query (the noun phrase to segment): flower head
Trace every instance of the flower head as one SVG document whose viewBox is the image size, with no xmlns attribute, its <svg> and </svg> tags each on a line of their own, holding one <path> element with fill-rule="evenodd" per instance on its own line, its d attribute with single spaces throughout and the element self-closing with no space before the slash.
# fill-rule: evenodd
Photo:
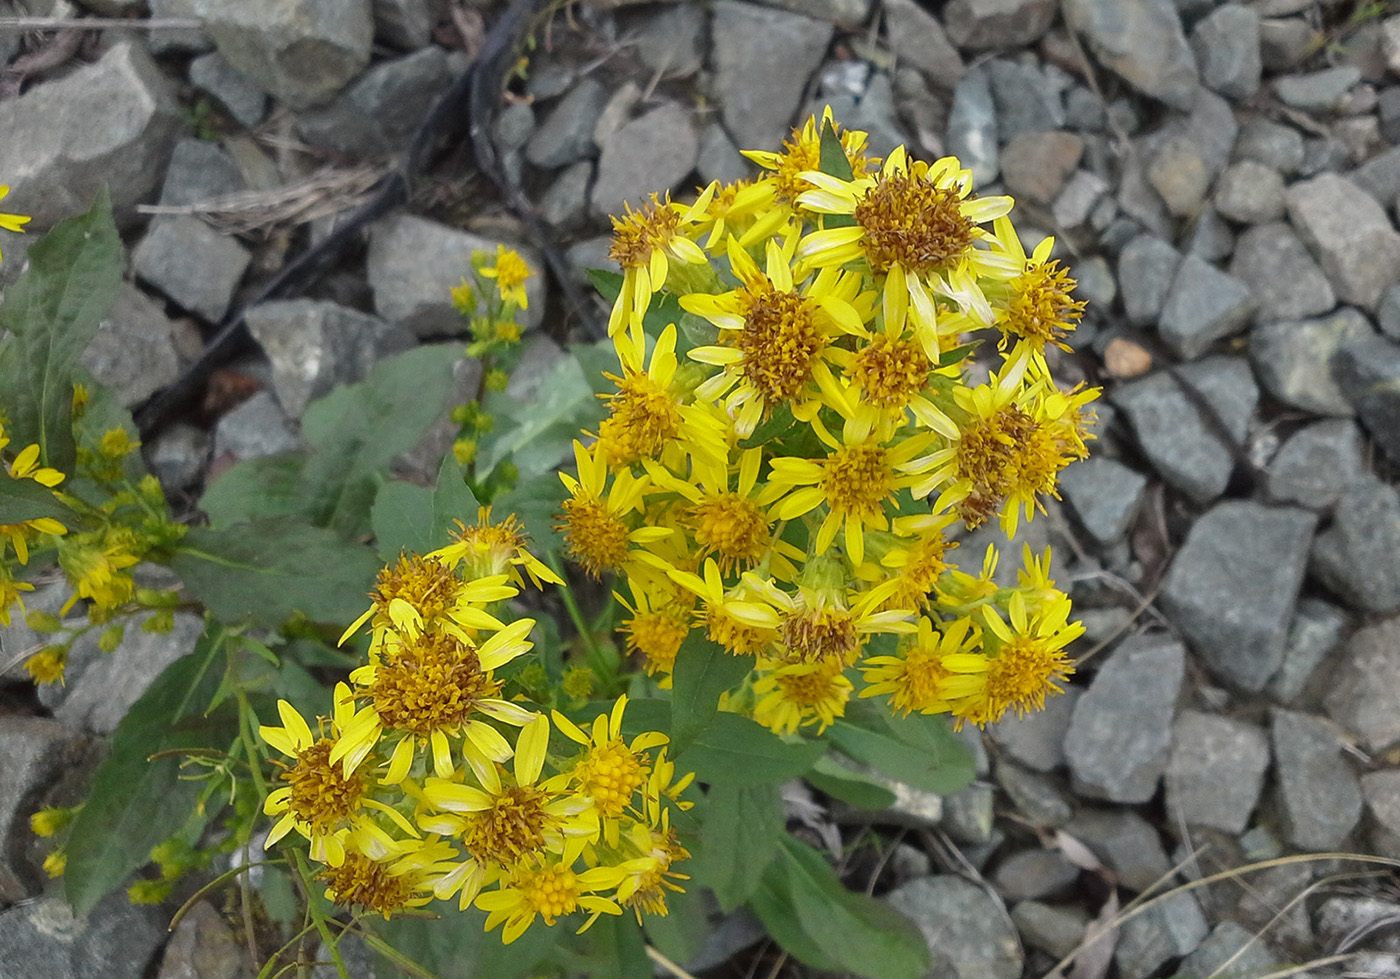
<svg viewBox="0 0 1400 979">
<path fill-rule="evenodd" d="M 479 271 L 483 277 L 496 280 L 498 293 L 503 301 L 512 302 L 521 309 L 528 308 L 528 298 L 524 285 L 527 278 L 533 274 L 528 264 L 517 251 L 499 243 L 495 265 L 483 265 Z"/>
</svg>

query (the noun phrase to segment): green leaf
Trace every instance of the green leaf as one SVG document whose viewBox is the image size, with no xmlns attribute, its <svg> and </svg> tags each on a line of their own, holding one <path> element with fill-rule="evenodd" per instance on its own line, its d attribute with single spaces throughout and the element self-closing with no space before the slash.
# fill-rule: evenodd
<svg viewBox="0 0 1400 979">
<path fill-rule="evenodd" d="M 477 461 L 478 472 L 488 473 L 509 456 L 514 461 L 522 481 L 550 472 L 567 457 L 572 441 L 580 436 L 581 429 L 595 427 L 606 411 L 576 358 L 570 355 L 561 358 L 549 368 L 532 399 L 525 404 L 501 392 L 487 397 L 484 408 L 494 417 L 495 425 L 479 442 Z"/>
<path fill-rule="evenodd" d="M 435 489 L 430 490 L 401 481 L 389 482 L 380 487 L 371 515 L 378 551 L 385 561 L 394 561 L 401 551 L 424 554 L 450 543 L 457 521 L 472 525 L 477 519 L 478 502 L 463 478 L 460 467 L 449 454 L 442 460 Z"/>
<path fill-rule="evenodd" d="M 575 975 L 606 977 L 610 979 L 652 979 L 653 972 L 646 954 L 646 946 L 641 928 L 631 912 L 618 916 L 604 915 L 583 935 L 568 934 L 575 929 L 569 927 L 560 938 L 553 957 Z"/>
<path fill-rule="evenodd" d="M 5 478 L 0 480 L 0 525 L 18 523 L 28 520 L 46 517 L 70 522 L 77 518 L 77 514 L 55 497 L 52 490 L 30 479 L 15 479 Z"/>
<path fill-rule="evenodd" d="M 493 517 L 502 519 L 509 514 L 515 514 L 522 522 L 533 543 L 531 552 L 538 556 L 557 550 L 562 542 L 555 529 L 567 492 L 557 474 L 549 473 L 533 479 L 524 480 L 511 491 L 500 496 L 493 503 Z"/>
<path fill-rule="evenodd" d="M 708 726 L 696 736 L 690 746 L 676 755 L 678 771 L 695 771 L 698 781 L 741 787 L 781 782 L 804 774 L 826 748 L 821 742 L 784 741 L 756 722 L 734 713 L 718 712 Z"/>
<path fill-rule="evenodd" d="M 686 963 L 694 959 L 703 948 L 705 937 L 710 930 L 705 902 L 698 887 L 688 886 L 684 892 L 667 893 L 666 898 L 668 913 L 663 916 L 648 915 L 644 919 L 646 934 L 651 944 L 674 963 Z"/>
<path fill-rule="evenodd" d="M 71 429 L 72 387 L 76 363 L 118 295 L 123 271 L 123 250 L 112 216 L 110 198 L 104 189 L 85 214 L 62 221 L 28 250 L 29 267 L 5 292 L 0 308 L 0 328 L 13 334 L 0 348 L 0 408 L 6 413 L 8 434 L 19 449 L 37 441 L 45 464 L 71 474 L 76 454 Z"/>
<path fill-rule="evenodd" d="M 761 422 L 747 439 L 741 440 L 740 447 L 745 449 L 760 446 L 787 433 L 796 424 L 789 403 L 783 401 L 768 418 Z"/>
<path fill-rule="evenodd" d="M 670 732 L 674 752 L 682 752 L 717 714 L 720 695 L 736 686 L 752 671 L 754 664 L 753 656 L 735 656 L 705 636 L 702 630 L 692 629 L 677 653 L 673 674 L 672 717 Z"/>
<path fill-rule="evenodd" d="M 620 294 L 625 277 L 621 273 L 595 268 L 589 268 L 584 271 L 589 281 L 610 307 L 615 302 Z"/>
<path fill-rule="evenodd" d="M 814 787 L 830 796 L 861 809 L 877 811 L 886 809 L 895 803 L 895 795 L 885 786 L 833 760 L 830 755 L 824 755 L 804 777 Z"/>
<path fill-rule="evenodd" d="M 132 871 L 148 862 L 150 849 L 180 830 L 190 820 L 194 803 L 202 788 L 201 782 L 180 780 L 180 757 L 173 756 L 147 761 L 152 754 L 183 749 L 228 745 L 237 727 L 230 717 L 208 718 L 199 715 L 224 676 L 218 662 L 223 643 L 222 630 L 211 626 L 200 639 L 192 652 L 169 665 L 131 708 L 113 733 L 110 753 L 96 773 L 90 794 L 77 816 L 66 848 L 67 864 L 63 879 L 66 896 L 78 916 L 87 913 L 105 893 L 120 885 Z"/>
<path fill-rule="evenodd" d="M 967 357 L 980 345 L 981 341 L 977 340 L 951 349 L 940 354 L 937 367 L 942 368 L 961 363 Z"/>
<path fill-rule="evenodd" d="M 224 529 L 192 528 L 181 541 L 169 567 L 219 620 L 232 624 L 247 621 L 276 628 L 297 612 L 317 622 L 349 623 L 367 607 L 367 594 L 381 565 L 368 547 L 343 541 L 332 531 L 306 525 L 297 519 L 284 517 L 243 523 Z"/>
<path fill-rule="evenodd" d="M 370 511 L 378 486 L 394 457 L 413 448 L 436 419 L 444 415 L 453 362 L 461 355 L 455 343 L 420 347 L 380 360 L 361 383 L 338 388 L 309 406 L 302 420 L 302 433 L 314 450 L 306 463 L 305 478 L 312 493 L 311 519 L 318 526 L 329 527 L 350 538 L 369 531 Z"/>
<path fill-rule="evenodd" d="M 828 728 L 830 738 L 844 753 L 892 778 L 917 788 L 948 795 L 967 785 L 976 774 L 970 754 L 942 718 L 915 714 L 899 719 L 878 708 L 865 704 L 848 705 L 847 715 Z"/>
<path fill-rule="evenodd" d="M 784 824 L 781 799 L 776 783 L 739 788 L 720 783 L 712 786 L 707 794 L 702 823 L 699 852 L 691 872 L 696 882 L 712 889 L 724 910 L 729 911 L 746 901 L 755 891 L 784 834 Z"/>
<path fill-rule="evenodd" d="M 307 457 L 302 451 L 261 457 L 238 462 L 220 474 L 208 487 L 200 500 L 200 507 L 208 516 L 212 526 L 222 527 L 257 519 L 308 514 L 312 505 L 310 488 L 302 477 Z"/>
<path fill-rule="evenodd" d="M 874 979 L 922 979 L 931 964 L 928 946 L 915 924 L 886 903 L 845 889 L 821 854 L 787 834 L 780 841 L 779 857 L 771 864 L 751 904 L 773 937 L 795 957 L 817 968 L 851 972 Z"/>
<path fill-rule="evenodd" d="M 377 937 L 441 979 L 508 979 L 537 974 L 537 969 L 561 934 L 573 930 L 566 927 L 548 928 L 539 920 L 509 947 L 502 944 L 500 926 L 488 934 L 484 929 L 486 913 L 473 908 L 458 912 L 455 900 L 436 903 L 431 907 L 436 918 L 400 916 L 387 921 L 369 918 L 364 923 Z M 404 974 L 391 969 L 380 969 L 378 975 Z"/>
<path fill-rule="evenodd" d="M 819 168 L 821 172 L 845 181 L 854 180 L 854 172 L 840 139 L 830 121 L 824 120 L 820 137 L 820 145 Z"/>
</svg>

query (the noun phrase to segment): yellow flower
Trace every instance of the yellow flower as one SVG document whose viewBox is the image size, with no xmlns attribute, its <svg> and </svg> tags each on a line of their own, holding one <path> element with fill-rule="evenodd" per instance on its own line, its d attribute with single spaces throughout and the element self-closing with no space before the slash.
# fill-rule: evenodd
<svg viewBox="0 0 1400 979">
<path fill-rule="evenodd" d="M 672 204 L 668 196 L 663 204 L 653 193 L 649 204 L 634 212 L 628 203 L 624 218 L 611 217 L 615 236 L 608 256 L 623 268 L 623 284 L 610 316 L 607 333 L 613 338 L 625 328 L 639 335 L 642 331 L 642 319 L 649 307 L 651 296 L 665 285 L 672 260 L 695 265 L 705 265 L 708 261 L 703 251 L 687 234 L 704 213 L 713 197 L 715 185 L 711 184 L 692 206 Z"/>
<path fill-rule="evenodd" d="M 742 180 L 717 187 L 703 214 L 698 218 L 695 230 L 697 237 L 709 230 L 703 248 L 714 253 L 727 235 L 734 235 L 744 247 L 770 235 L 787 220 L 786 208 L 773 206 L 777 184 L 771 178 L 756 181 Z"/>
<path fill-rule="evenodd" d="M 37 685 L 51 684 L 64 681 L 68 650 L 61 646 L 51 646 L 43 649 L 26 660 L 26 669 L 32 680 Z"/>
<path fill-rule="evenodd" d="M 771 582 L 758 583 L 754 590 L 777 612 L 779 637 L 773 655 L 776 660 L 791 663 L 829 662 L 844 668 L 854 663 L 867 636 L 878 633 L 895 634 L 914 631 L 911 609 L 878 610 L 895 590 L 895 583 L 887 582 L 865 592 L 847 592 L 844 586 L 846 573 L 843 565 L 829 557 L 813 558 L 804 571 L 795 594 L 781 590 Z M 806 581 L 822 582 L 814 585 Z"/>
<path fill-rule="evenodd" d="M 596 445 L 591 452 L 575 439 L 574 450 L 578 471 L 577 478 L 561 471 L 559 476 L 571 495 L 563 504 L 564 523 L 560 525 L 571 557 L 596 579 L 605 572 L 623 569 L 628 562 L 630 545 L 652 542 L 672 534 L 671 528 L 645 526 L 631 530 L 626 519 L 632 512 L 642 510 L 643 498 L 649 484 L 647 477 L 636 478 L 627 468 L 617 472 L 609 489 L 608 470 L 603 453 Z"/>
<path fill-rule="evenodd" d="M 817 723 L 819 735 L 839 716 L 843 716 L 853 685 L 844 674 L 842 665 L 839 661 L 788 662 L 767 659 L 759 664 L 759 679 L 753 684 L 757 700 L 754 710 L 754 719 L 776 733 L 793 734 L 801 726 Z"/>
<path fill-rule="evenodd" d="M 661 732 L 645 732 L 636 736 L 629 744 L 621 738 L 621 728 L 627 697 L 622 695 L 610 713 L 602 713 L 595 719 L 590 733 L 586 734 L 558 711 L 553 712 L 554 723 L 565 736 L 585 747 L 584 755 L 573 766 L 572 777 L 580 792 L 592 799 L 602 821 L 604 836 L 609 845 L 616 846 L 618 837 L 618 821 L 632 804 L 634 793 L 647 784 L 651 761 L 646 749 L 666 744 L 669 739 Z"/>
<path fill-rule="evenodd" d="M 461 736 L 463 756 L 470 765 L 484 767 L 509 758 L 513 749 L 502 734 L 480 716 L 518 727 L 528 723 L 535 714 L 498 696 L 502 685 L 493 672 L 534 647 L 526 638 L 536 621 L 522 618 L 505 626 L 478 646 L 452 631 L 424 632 L 415 636 L 391 633 L 372 661 L 349 675 L 356 688 L 354 697 L 368 702 L 346 720 L 339 741 L 329 755 L 331 763 L 341 762 L 346 772 L 354 770 L 387 730 L 398 735 L 383 782 L 395 785 L 408 776 L 419 746 L 429 746 L 434 772 L 445 779 L 455 770 L 451 740 Z"/>
<path fill-rule="evenodd" d="M 39 517 L 12 524 L 0 524 L 0 541 L 8 539 L 22 565 L 28 562 L 28 541 L 37 534 L 62 535 L 66 533 L 66 527 L 58 520 L 48 517 Z M 13 461 L 3 466 L 11 479 L 30 479 L 50 489 L 60 484 L 66 477 L 63 473 L 55 469 L 39 465 L 40 446 L 31 444 L 19 453 Z M 11 442 L 5 435 L 3 424 L 0 424 L 0 451 Z M 9 602 L 2 602 L 0 606 L 1 611 Z M 0 590 L 0 598 L 4 598 L 5 592 Z"/>
<path fill-rule="evenodd" d="M 641 653 L 645 661 L 645 669 L 648 675 L 660 672 L 666 678 L 672 672 L 676 656 L 690 629 L 690 611 L 694 603 L 693 596 L 672 586 L 668 588 L 641 578 L 630 576 L 628 582 L 633 599 L 630 603 L 620 594 L 615 592 L 614 597 L 631 614 L 631 618 L 623 620 L 621 631 L 624 635 L 629 652 Z"/>
<path fill-rule="evenodd" d="M 34 586 L 27 582 L 19 581 L 14 578 L 10 569 L 4 562 L 0 560 L 0 625 L 7 626 L 11 625 L 11 606 L 17 606 L 21 615 L 26 614 L 21 592 L 34 591 Z M 6 529 L 0 526 L 0 536 L 6 535 Z"/>
<path fill-rule="evenodd" d="M 1076 283 L 1057 262 L 1048 260 L 1054 244 L 1053 237 L 1044 238 L 1028 258 L 1008 216 L 1001 216 L 995 223 L 997 240 L 1003 245 L 1009 258 L 1020 265 L 1021 272 L 991 293 L 996 326 L 1002 333 L 1000 345 L 1003 349 L 1012 337 L 1028 343 L 1038 372 L 1048 377 L 1048 368 L 1044 359 L 1044 348 L 1048 345 L 1069 351 L 1062 339 L 1077 327 L 1086 304 L 1071 297 Z"/>
<path fill-rule="evenodd" d="M 513 302 L 522 310 L 528 308 L 528 297 L 523 283 L 532 273 L 528 264 L 519 253 L 498 243 L 496 265 L 485 265 L 479 270 L 482 277 L 496 279 L 498 293 L 504 302 Z"/>
<path fill-rule="evenodd" d="M 709 557 L 703 566 L 703 576 L 676 568 L 667 568 L 667 574 L 676 582 L 700 597 L 702 608 L 696 613 L 697 620 L 705 625 L 708 638 L 735 655 L 747 655 L 762 652 L 779 639 L 780 616 L 770 605 L 756 598 L 747 583 L 726 591 L 717 561 Z"/>
<path fill-rule="evenodd" d="M 674 467 L 682 466 L 686 455 L 712 460 L 725 457 L 726 419 L 700 405 L 684 405 L 673 388 L 678 362 L 675 352 L 677 328 L 672 323 L 663 330 L 652 351 L 650 365 L 643 371 L 645 334 L 619 335 L 616 341 L 624 375 L 604 374 L 619 388 L 615 394 L 605 396 L 610 415 L 600 424 L 595 452 L 600 452 L 612 468 L 663 457 Z"/>
<path fill-rule="evenodd" d="M 874 561 L 868 547 L 865 563 L 856 569 L 857 578 L 869 582 L 894 582 L 894 589 L 882 607 L 886 609 L 918 610 L 931 601 L 940 578 L 951 567 L 946 558 L 947 552 L 958 545 L 947 540 L 943 531 L 956 518 L 952 515 L 921 514 L 892 518 L 893 540 L 876 541 L 879 550 Z"/>
<path fill-rule="evenodd" d="M 11 232 L 20 233 L 24 232 L 24 225 L 32 219 L 28 216 L 5 213 L 0 213 L 0 227 Z M 6 197 L 10 190 L 9 185 L 0 185 L 0 199 Z"/>
<path fill-rule="evenodd" d="M 793 204 L 811 185 L 803 178 L 806 172 L 820 170 L 821 133 L 825 123 L 831 123 L 840 140 L 843 151 L 854 175 L 858 177 L 863 176 L 878 165 L 880 159 L 866 154 L 867 132 L 855 130 L 842 131 L 829 105 L 824 108 L 821 123 L 811 114 L 800 129 L 794 129 L 789 139 L 785 140 L 781 151 L 774 152 L 747 150 L 742 154 L 769 171 L 775 171 L 772 178 L 777 199 L 784 204 Z"/>
<path fill-rule="evenodd" d="M 103 530 L 66 536 L 59 543 L 59 564 L 75 590 L 63 607 L 60 614 L 64 614 L 80 599 L 91 599 L 98 613 L 116 609 L 130 599 L 134 590 L 134 580 L 123 570 L 138 564 L 146 548 L 137 538 L 135 532 L 125 527 L 109 526 Z"/>
<path fill-rule="evenodd" d="M 476 907 L 488 912 L 485 930 L 490 931 L 504 922 L 502 937 L 503 944 L 512 944 L 532 924 L 537 916 L 542 917 L 547 925 L 580 909 L 590 913 L 580 932 L 590 927 L 600 914 L 621 915 L 623 910 L 615 901 L 596 895 L 598 891 L 612 890 L 621 884 L 627 873 L 619 868 L 597 867 L 577 874 L 565 862 L 550 860 L 536 867 L 520 866 L 498 890 L 482 893 L 476 900 Z"/>
<path fill-rule="evenodd" d="M 968 689 L 960 689 L 959 677 L 970 673 L 979 679 L 986 668 L 986 657 L 977 652 L 980 636 L 969 617 L 963 616 L 937 629 L 929 617 L 920 617 L 916 634 L 901 642 L 895 655 L 868 657 L 861 665 L 865 686 L 860 693 L 861 698 L 887 696 L 890 709 L 906 715 L 915 711 L 925 714 L 946 713 L 969 694 Z"/>
<path fill-rule="evenodd" d="M 824 390 L 834 383 L 827 362 L 833 341 L 840 334 L 863 335 L 871 306 L 870 297 L 860 295 L 860 277 L 830 269 L 800 287 L 791 264 L 797 231 L 793 227 L 782 242 L 770 238 L 766 247 L 766 268 L 761 269 L 733 237 L 727 242 L 730 265 L 741 286 L 720 296 L 697 293 L 682 296 L 679 303 L 686 311 L 705 318 L 720 329 L 722 344 L 696 347 L 688 354 L 696 361 L 721 367 L 722 371 L 695 390 L 700 399 L 717 399 L 731 390 L 724 402 L 740 437 L 750 436 L 760 421 L 781 404 L 791 404 L 796 412 L 814 398 L 814 385 Z"/>
<path fill-rule="evenodd" d="M 456 780 L 427 778 L 421 795 L 439 814 L 420 815 L 419 824 L 423 829 L 459 839 L 467 858 L 434 881 L 434 896 L 445 901 L 460 890 L 460 907 L 466 908 L 486 885 L 522 866 L 539 865 L 551 854 L 572 865 L 587 843 L 597 838 L 600 825 L 591 801 L 567 790 L 571 777 L 566 772 L 540 782 L 549 742 L 549 720 L 541 714 L 522 728 L 516 742 L 512 774 L 494 764 L 476 772 L 482 777 L 480 789 Z"/>
<path fill-rule="evenodd" d="M 78 811 L 76 807 L 46 807 L 30 815 L 30 829 L 36 836 L 47 838 L 62 830 L 72 823 Z"/>
<path fill-rule="evenodd" d="M 967 527 L 975 527 L 1000 511 L 1002 526 L 1008 535 L 1014 535 L 1023 509 L 1028 520 L 1040 504 L 1039 494 L 1056 495 L 1058 472 L 1071 462 L 1086 456 L 1085 438 L 1089 417 L 1084 409 L 1098 395 L 1097 389 L 1061 393 L 1043 379 L 1026 380 L 1030 357 L 1022 354 L 976 389 L 959 388 L 953 393 L 964 415 L 953 443 L 925 458 L 926 471 L 912 491 L 920 497 L 946 485 L 933 509 L 940 513 L 955 505 Z"/>
<path fill-rule="evenodd" d="M 66 869 L 66 853 L 62 848 L 58 848 L 46 855 L 42 863 L 42 868 L 51 880 L 63 876 Z"/>
<path fill-rule="evenodd" d="M 340 863 L 328 867 L 316 876 L 327 884 L 325 896 L 333 902 L 378 913 L 386 919 L 397 913 L 428 904 L 432 899 L 431 891 L 433 876 L 456 851 L 438 839 L 401 841 L 382 855 L 374 856 L 355 850 L 348 850 Z"/>
<path fill-rule="evenodd" d="M 537 589 L 542 589 L 544 581 L 558 586 L 563 583 L 559 576 L 530 553 L 528 549 L 529 540 L 516 516 L 512 513 L 499 523 L 492 523 L 490 506 L 478 507 L 478 519 L 475 525 L 466 525 L 458 520 L 453 543 L 427 555 L 428 559 L 439 559 L 462 568 L 467 579 L 477 579 L 505 574 L 511 584 L 523 588 L 522 570 Z"/>
<path fill-rule="evenodd" d="M 823 459 L 775 458 L 767 487 L 759 500 L 773 504 L 770 513 L 782 520 L 791 520 L 824 505 L 827 510 L 814 539 L 815 554 L 824 554 L 843 527 L 846 555 L 855 567 L 863 563 L 865 529 L 888 530 L 887 508 L 897 508 L 896 493 L 922 482 L 929 463 L 918 455 L 930 447 L 932 435 L 909 436 L 886 446 L 880 436 L 862 434 L 859 426 L 846 425 L 841 442 L 834 438 L 817 418 L 811 419 L 812 429 L 832 451 Z"/>
<path fill-rule="evenodd" d="M 851 216 L 854 224 L 815 231 L 803 238 L 797 255 L 819 269 L 864 258 L 873 272 L 884 277 L 884 311 L 887 330 L 899 333 L 912 312 L 916 336 L 931 361 L 941 353 L 934 295 L 942 295 L 990 326 L 993 314 L 979 282 L 982 278 L 1005 279 L 1022 271 L 998 251 L 974 247 L 993 236 L 978 226 L 1007 214 L 1013 205 L 1009 197 L 973 198 L 970 171 L 962 168 L 956 158 L 947 157 L 932 164 L 908 160 L 903 147 L 896 148 L 886 160 L 880 173 L 848 181 L 813 170 L 802 175 L 815 188 L 799 195 L 798 204 L 819 213 Z"/>
<path fill-rule="evenodd" d="M 341 645 L 367 621 L 371 622 L 372 636 L 369 649 L 372 656 L 393 631 L 416 636 L 429 628 L 455 630 L 468 638 L 475 630 L 504 628 L 500 621 L 479 607 L 514 597 L 519 592 L 506 583 L 508 575 L 503 573 L 469 581 L 461 580 L 453 562 L 463 557 L 450 546 L 430 555 L 402 554 L 396 564 L 385 567 L 379 572 L 370 607 L 346 628 L 339 641 Z M 443 552 L 451 552 L 452 560 L 443 558 Z"/>
<path fill-rule="evenodd" d="M 637 822 L 621 838 L 621 847 L 625 855 L 636 855 L 617 866 L 627 874 L 617 888 L 616 899 L 622 907 L 632 909 L 640 925 L 643 913 L 655 916 L 667 916 L 666 892 L 683 892 L 683 888 L 673 881 L 688 880 L 688 876 L 671 869 L 673 864 L 689 858 L 691 854 L 678 841 L 675 831 L 669 824 L 669 811 L 663 809 L 659 823 Z"/>
<path fill-rule="evenodd" d="M 1011 594 L 1008 604 L 1009 626 L 991 604 L 982 606 L 986 666 L 974 695 L 960 703 L 953 712 L 957 721 L 969 721 L 980 726 L 998 721 L 1010 709 L 1023 716 L 1030 711 L 1043 709 L 1046 695 L 1063 692 L 1060 684 L 1074 672 L 1074 667 L 1063 648 L 1084 633 L 1082 623 L 1066 621 L 1072 609 L 1068 597 L 1061 594 L 1054 600 L 1042 602 L 1028 612 L 1023 594 L 1018 590 Z"/>
</svg>

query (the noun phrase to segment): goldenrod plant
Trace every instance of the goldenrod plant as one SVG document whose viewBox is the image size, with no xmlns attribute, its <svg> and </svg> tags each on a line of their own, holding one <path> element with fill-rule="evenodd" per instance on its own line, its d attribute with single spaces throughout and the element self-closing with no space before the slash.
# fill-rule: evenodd
<svg viewBox="0 0 1400 979">
<path fill-rule="evenodd" d="M 1023 553 L 1015 585 L 996 576 L 999 552 L 960 553 L 965 532 L 995 520 L 1008 535 L 1041 512 L 1063 466 L 1086 456 L 1096 390 L 1055 384 L 1046 349 L 1065 347 L 1084 310 L 1048 239 L 1026 248 L 1011 223 L 1011 198 L 978 195 L 957 159 L 873 158 L 864 133 L 841 130 L 829 112 L 795 130 L 779 152 L 749 152 L 761 177 L 702 189 L 689 204 L 656 197 L 614 219 L 613 257 L 622 273 L 592 275 L 612 305 L 606 341 L 570 349 L 526 406 L 509 393 L 531 266 L 511 248 L 480 256 L 453 292 L 483 371 L 474 399 L 452 411 L 459 434 L 430 488 L 391 478 L 389 466 L 441 412 L 455 349 L 429 346 L 384 360 L 366 379 L 311 404 L 302 426 L 311 451 L 236 464 L 200 500 L 207 526 L 173 524 L 153 481 L 122 482 L 135 442 L 106 431 L 85 452 L 53 453 L 54 426 L 17 426 L 5 470 L 0 599 L 19 612 L 29 570 L 56 558 L 88 616 L 80 628 L 171 599 L 124 586 L 138 561 L 167 563 L 182 582 L 174 601 L 206 612 L 205 636 L 132 709 L 82 806 L 35 813 L 34 830 L 59 842 L 50 863 L 80 912 L 145 865 L 132 899 L 163 901 L 181 880 L 214 872 L 243 916 L 272 976 L 321 947 L 344 977 L 340 940 L 355 932 L 390 964 L 415 975 L 636 974 L 693 956 L 705 928 L 704 888 L 727 910 L 747 903 L 787 952 L 817 968 L 913 979 L 928 969 L 928 950 L 915 927 L 872 898 L 846 890 L 825 855 L 785 832 L 777 787 L 793 777 L 866 810 L 889 805 L 894 781 L 951 793 L 973 776 L 956 729 L 1040 709 L 1074 671 L 1070 645 L 1082 632 L 1044 554 Z M 30 277 L 64 273 L 42 242 L 31 249 Z M 33 650 L 31 670 L 42 680 L 62 672 L 56 651 Z M 26 419 L 41 412 L 8 387 L 3 406 Z M 24 344 L 24 327 L 8 294 L 0 318 Z"/>
</svg>

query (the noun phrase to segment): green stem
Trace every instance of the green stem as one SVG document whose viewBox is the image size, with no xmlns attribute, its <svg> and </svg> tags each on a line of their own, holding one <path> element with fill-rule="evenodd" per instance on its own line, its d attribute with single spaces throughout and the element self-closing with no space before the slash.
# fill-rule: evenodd
<svg viewBox="0 0 1400 979">
<path fill-rule="evenodd" d="M 321 911 L 310 875 L 303 856 L 298 850 L 292 850 L 307 896 L 307 910 L 336 968 L 340 979 L 352 979 L 338 948 L 338 941 L 330 933 L 326 917 Z"/>
<path fill-rule="evenodd" d="M 556 559 L 550 558 L 550 565 L 562 581 L 559 590 L 569 615 L 587 650 L 591 661 L 600 664 L 605 662 L 602 651 L 593 632 L 586 622 L 568 581 L 567 574 Z"/>
</svg>

